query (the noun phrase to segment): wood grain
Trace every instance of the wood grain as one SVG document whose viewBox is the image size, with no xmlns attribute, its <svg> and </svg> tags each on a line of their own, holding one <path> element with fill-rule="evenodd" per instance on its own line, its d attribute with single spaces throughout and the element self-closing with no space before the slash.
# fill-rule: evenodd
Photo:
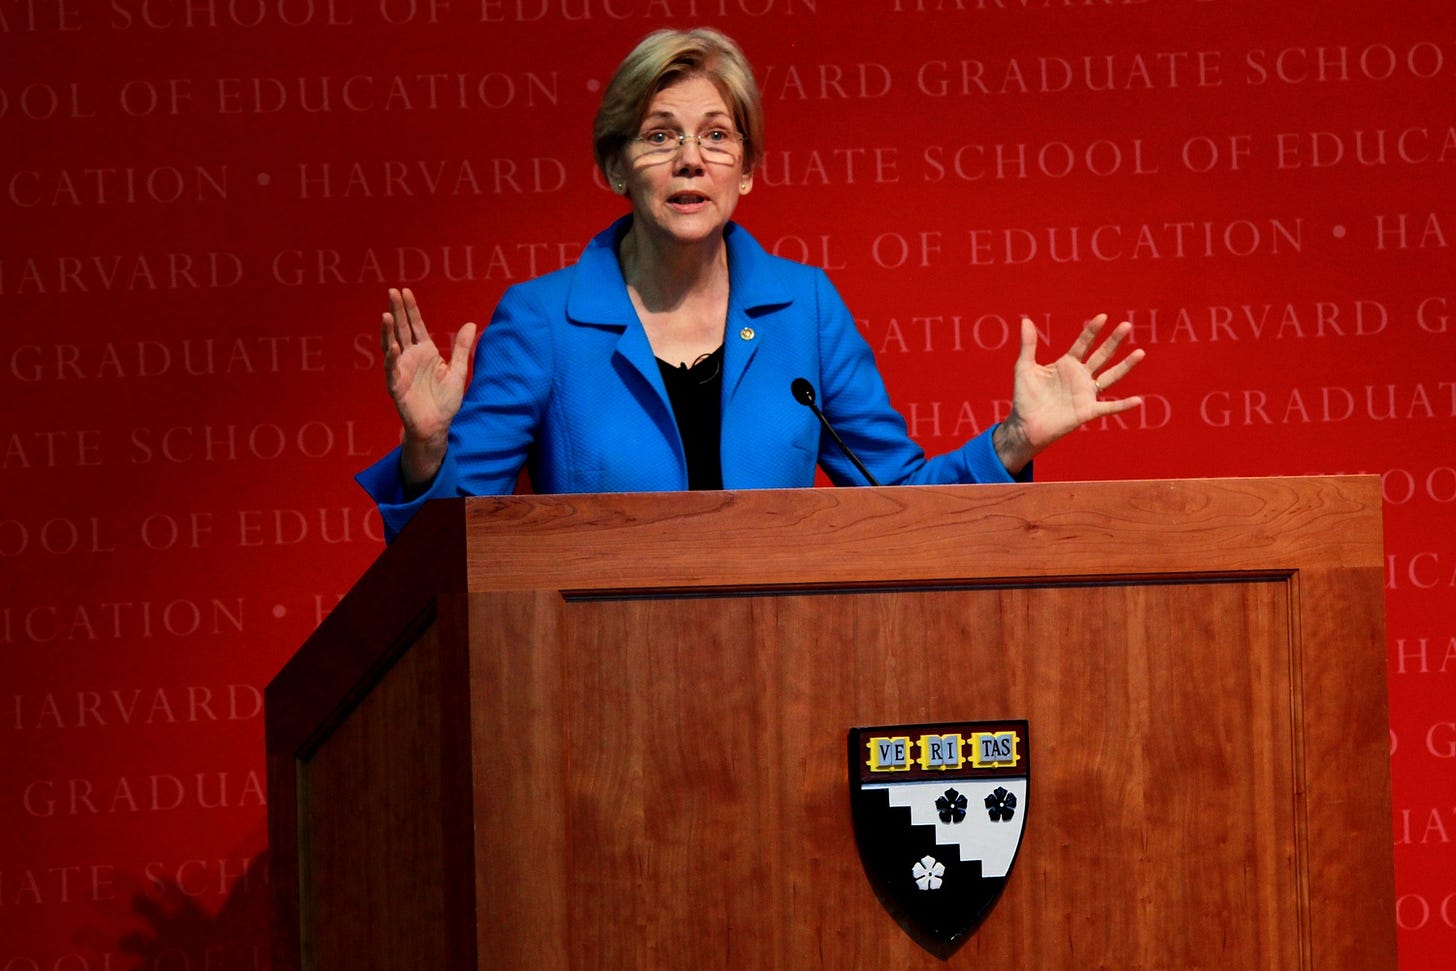
<svg viewBox="0 0 1456 971">
<path fill-rule="evenodd" d="M 312 846 L 319 832 L 359 800 L 383 805 L 439 732 L 439 796 L 420 787 L 414 805 L 453 852 L 388 851 L 388 867 L 418 867 L 441 886 L 439 927 L 422 907 L 399 913 L 412 934 L 472 935 L 445 958 L 447 967 L 906 967 L 931 961 L 881 907 L 861 870 L 850 823 L 842 746 L 851 726 L 1026 717 L 1035 758 L 1022 851 L 1001 903 L 946 967 L 1095 968 L 1395 968 L 1378 481 L 1360 477 L 477 499 L 427 509 L 268 690 L 271 782 L 313 751 L 331 753 L 327 791 L 315 781 L 270 803 L 274 833 L 310 821 L 294 850 L 305 860 L 340 851 Z M 373 700 L 380 678 L 422 647 L 437 654 L 399 701 Z M 323 926 L 306 910 L 310 935 L 348 936 L 352 921 L 381 919 L 368 900 Z M 420 967 L 386 934 L 367 967 Z M 279 913 L 324 887 L 315 860 L 306 892 L 279 888 Z M 354 841 L 382 822 L 370 810 L 349 824 Z M 410 734 L 352 723 L 380 720 L 428 727 Z M 433 706 L 438 691 L 446 716 L 422 721 L 409 705 Z M 443 619 L 412 648 L 430 603 Z M 392 586 L 400 592 L 386 607 L 370 601 Z"/>
</svg>

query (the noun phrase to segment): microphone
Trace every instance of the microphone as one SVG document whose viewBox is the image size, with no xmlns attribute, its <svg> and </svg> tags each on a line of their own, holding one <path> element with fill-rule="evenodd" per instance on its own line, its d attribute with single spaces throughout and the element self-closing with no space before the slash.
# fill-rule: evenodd
<svg viewBox="0 0 1456 971">
<path fill-rule="evenodd" d="M 849 459 L 871 486 L 881 485 L 840 437 L 817 405 L 814 385 L 804 377 L 796 377 L 791 384 L 791 392 L 796 400 L 810 409 L 841 450 Z"/>
</svg>

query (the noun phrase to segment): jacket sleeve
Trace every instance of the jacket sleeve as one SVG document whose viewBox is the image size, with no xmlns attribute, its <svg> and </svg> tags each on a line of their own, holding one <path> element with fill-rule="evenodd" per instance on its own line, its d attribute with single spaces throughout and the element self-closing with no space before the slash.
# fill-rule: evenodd
<svg viewBox="0 0 1456 971">
<path fill-rule="evenodd" d="M 398 447 L 358 474 L 356 480 L 377 504 L 386 527 L 386 540 L 392 540 L 424 503 L 432 499 L 473 495 L 501 495 L 511 493 L 529 456 L 550 397 L 553 353 L 546 316 L 522 288 L 512 288 L 504 294 L 475 349 L 473 374 L 459 413 L 451 424 L 446 455 L 427 491 L 407 498 L 400 473 Z"/>
<path fill-rule="evenodd" d="M 822 271 L 815 271 L 815 295 L 820 344 L 821 384 L 819 395 L 824 413 L 847 444 L 882 484 L 1004 483 L 1030 480 L 1030 465 L 1020 476 L 1012 477 L 997 456 L 992 441 L 993 425 L 957 449 L 929 459 L 909 435 L 905 419 L 892 405 L 870 349 L 836 291 Z M 826 432 L 821 435 L 819 463 L 837 485 L 862 485 L 863 478 Z"/>
</svg>

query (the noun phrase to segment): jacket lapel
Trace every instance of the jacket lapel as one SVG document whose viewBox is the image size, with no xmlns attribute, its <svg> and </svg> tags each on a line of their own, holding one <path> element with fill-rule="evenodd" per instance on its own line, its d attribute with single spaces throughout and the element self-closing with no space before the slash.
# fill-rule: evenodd
<svg viewBox="0 0 1456 971">
<path fill-rule="evenodd" d="M 762 341 L 782 337 L 773 333 L 775 321 L 773 311 L 792 303 L 792 290 L 779 274 L 773 260 L 748 233 L 731 222 L 725 231 L 730 273 L 730 297 L 725 333 L 723 402 L 725 409 L 736 393 Z"/>
<path fill-rule="evenodd" d="M 581 257 L 567 298 L 567 318 L 574 324 L 616 331 L 619 335 L 614 350 L 656 393 L 665 409 L 670 413 L 665 390 L 652 348 L 628 295 L 616 254 L 618 241 L 630 223 L 631 216 L 620 219 L 592 240 Z"/>
<path fill-rule="evenodd" d="M 617 243 L 631 221 L 627 215 L 594 238 L 583 253 L 568 296 L 567 317 L 574 324 L 616 330 L 619 334 L 615 347 L 616 354 L 654 390 L 661 408 L 653 417 L 675 441 L 675 423 L 657 362 L 644 330 L 627 293 L 616 254 Z M 725 408 L 735 395 L 763 340 L 779 338 L 774 333 L 774 311 L 793 303 L 793 290 L 777 270 L 775 262 L 745 230 L 731 222 L 725 231 L 730 277 L 730 294 L 724 338 L 724 371 L 723 404 Z"/>
</svg>

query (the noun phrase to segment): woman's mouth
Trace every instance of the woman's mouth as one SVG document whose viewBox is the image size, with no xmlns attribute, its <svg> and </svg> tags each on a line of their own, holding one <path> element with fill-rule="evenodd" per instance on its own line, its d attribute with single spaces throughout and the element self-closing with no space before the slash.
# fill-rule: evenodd
<svg viewBox="0 0 1456 971">
<path fill-rule="evenodd" d="M 708 202 L 708 197 L 701 193 L 688 191 L 676 193 L 668 197 L 667 202 L 670 207 L 677 211 L 684 212 L 694 212 L 704 207 Z"/>
</svg>

